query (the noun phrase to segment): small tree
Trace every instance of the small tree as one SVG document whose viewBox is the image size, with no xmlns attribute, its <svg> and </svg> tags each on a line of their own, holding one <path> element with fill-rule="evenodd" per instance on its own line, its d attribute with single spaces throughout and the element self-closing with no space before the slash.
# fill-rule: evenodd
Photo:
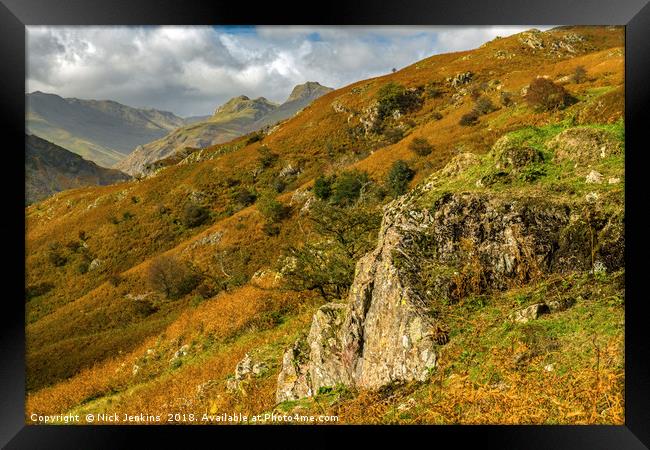
<svg viewBox="0 0 650 450">
<path fill-rule="evenodd" d="M 162 293 L 169 299 L 177 299 L 190 292 L 200 283 L 201 277 L 191 270 L 188 264 L 179 260 L 173 256 L 161 255 L 153 260 L 149 265 L 147 273 L 147 281 L 151 288 Z"/>
<path fill-rule="evenodd" d="M 362 188 L 369 183 L 368 173 L 356 170 L 342 172 L 333 183 L 332 190 L 331 201 L 337 205 L 344 206 L 352 204 L 359 198 Z"/>
<path fill-rule="evenodd" d="M 309 218 L 316 238 L 300 246 L 289 246 L 287 254 L 291 260 L 282 270 L 285 287 L 298 290 L 313 290 L 319 292 L 325 299 L 344 298 L 353 280 L 356 261 L 375 245 L 377 232 L 381 219 L 379 208 L 362 205 L 343 207 L 317 200 L 309 211 Z"/>
<path fill-rule="evenodd" d="M 430 154 L 433 149 L 431 145 L 427 139 L 422 137 L 416 137 L 409 143 L 409 149 L 415 153 L 420 156 L 426 156 Z"/>
<path fill-rule="evenodd" d="M 409 167 L 407 163 L 401 160 L 398 160 L 393 163 L 388 173 L 386 182 L 388 190 L 395 197 L 402 195 L 408 190 L 408 182 L 413 179 L 415 172 Z"/>
<path fill-rule="evenodd" d="M 316 198 L 321 200 L 325 200 L 329 199 L 332 193 L 332 184 L 334 180 L 332 177 L 327 177 L 322 175 L 315 179 L 313 191 Z"/>
<path fill-rule="evenodd" d="M 579 84 L 585 82 L 587 78 L 587 72 L 583 65 L 576 67 L 573 74 L 573 79 L 575 83 Z"/>
<path fill-rule="evenodd" d="M 541 111 L 546 111 L 560 109 L 564 108 L 572 103 L 574 99 L 563 87 L 546 78 L 537 78 L 530 83 L 525 99 L 534 108 Z"/>
</svg>

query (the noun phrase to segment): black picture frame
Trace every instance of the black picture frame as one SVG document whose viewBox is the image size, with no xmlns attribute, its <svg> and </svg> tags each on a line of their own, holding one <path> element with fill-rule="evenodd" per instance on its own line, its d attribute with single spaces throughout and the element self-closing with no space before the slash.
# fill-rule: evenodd
<svg viewBox="0 0 650 450">
<path fill-rule="evenodd" d="M 143 0 L 0 0 L 0 107 L 3 119 L 2 188 L 5 215 L 0 221 L 0 231 L 5 243 L 0 335 L 2 354 L 0 394 L 0 444 L 5 448 L 127 448 L 132 439 L 146 437 L 150 447 L 157 440 L 188 442 L 188 427 L 58 426 L 26 426 L 24 422 L 24 254 L 24 184 L 25 32 L 25 25 L 267 24 L 352 25 L 518 25 L 626 25 L 626 113 L 626 233 L 625 426 L 424 426 L 372 427 L 372 437 L 383 439 L 389 432 L 414 443 L 417 438 L 432 443 L 450 440 L 456 446 L 471 441 L 488 448 L 562 449 L 567 448 L 610 449 L 640 449 L 650 447 L 650 351 L 643 293 L 648 235 L 644 225 L 647 161 L 648 107 L 650 99 L 650 5 L 647 0 L 627 0 L 551 1 L 547 0 L 433 1 L 420 0 L 383 2 L 371 1 L 312 3 L 299 7 L 268 2 L 258 4 L 218 0 L 205 1 Z M 275 434 L 288 432 L 285 426 L 265 427 L 192 427 L 192 431 L 216 445 L 228 444 L 220 439 L 224 432 Z M 312 442 L 322 434 L 335 437 L 360 430 L 367 432 L 369 427 L 291 427 L 291 440 L 296 444 Z M 277 443 L 290 442 L 277 435 Z"/>
</svg>

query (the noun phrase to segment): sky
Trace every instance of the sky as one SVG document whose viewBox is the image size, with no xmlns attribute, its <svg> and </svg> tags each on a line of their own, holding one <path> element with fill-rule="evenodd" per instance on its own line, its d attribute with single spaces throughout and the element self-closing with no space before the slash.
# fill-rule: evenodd
<svg viewBox="0 0 650 450">
<path fill-rule="evenodd" d="M 134 107 L 149 107 L 173 112 L 183 117 L 212 114 L 215 108 L 234 96 L 245 95 L 254 98 L 261 96 L 279 103 L 285 101 L 294 86 L 309 81 L 317 81 L 326 86 L 340 88 L 356 81 L 388 73 L 394 68 L 399 69 L 434 54 L 472 49 L 498 36 L 506 36 L 532 28 L 546 29 L 539 26 L 432 27 L 400 26 L 365 27 L 243 26 L 239 27 L 155 26 L 142 27 L 28 26 L 27 31 L 27 69 L 26 92 L 40 91 L 84 99 L 113 100 Z"/>
</svg>

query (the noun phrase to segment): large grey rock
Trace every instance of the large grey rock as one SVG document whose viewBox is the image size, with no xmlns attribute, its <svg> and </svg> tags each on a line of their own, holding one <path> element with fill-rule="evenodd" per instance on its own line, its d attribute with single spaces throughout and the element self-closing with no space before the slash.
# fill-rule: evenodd
<svg viewBox="0 0 650 450">
<path fill-rule="evenodd" d="M 431 311 L 439 302 L 458 301 L 478 288 L 481 292 L 508 288 L 549 272 L 566 272 L 592 269 L 592 256 L 609 261 L 611 267 L 622 267 L 623 234 L 616 217 L 603 216 L 596 226 L 586 224 L 581 215 L 585 205 L 578 205 L 573 213 L 570 205 L 546 198 L 506 198 L 480 193 L 445 194 L 429 209 L 421 209 L 410 195 L 394 201 L 385 208 L 377 247 L 358 261 L 354 279 L 346 303 L 327 303 L 315 313 L 307 336 L 299 340 L 284 354 L 276 396 L 278 402 L 314 395 L 321 387 L 341 384 L 373 389 L 395 382 L 425 380 L 438 363 L 438 346 L 447 342 L 445 326 L 432 317 Z M 523 322 L 549 311 L 549 305 L 538 304 L 516 314 Z M 589 235 L 589 226 L 593 227 L 595 245 L 584 240 Z M 565 305 L 553 305 L 558 310 Z"/>
</svg>

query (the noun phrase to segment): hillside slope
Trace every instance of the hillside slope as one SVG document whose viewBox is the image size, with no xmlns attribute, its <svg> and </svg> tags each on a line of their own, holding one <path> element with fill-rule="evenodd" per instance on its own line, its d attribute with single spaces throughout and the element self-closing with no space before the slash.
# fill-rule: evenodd
<svg viewBox="0 0 650 450">
<path fill-rule="evenodd" d="M 44 199 L 55 193 L 74 188 L 97 185 L 108 185 L 130 180 L 131 177 L 117 170 L 100 167 L 93 162 L 84 159 L 78 155 L 33 135 L 25 135 L 25 179 L 26 203 L 30 204 Z"/>
<path fill-rule="evenodd" d="M 103 166 L 110 167 L 130 152 L 136 146 L 157 139 L 170 131 L 186 124 L 183 119 L 169 112 L 152 109 L 141 109 L 129 107 L 113 101 L 84 100 L 73 98 L 63 98 L 57 95 L 37 91 L 26 95 L 26 127 L 28 133 L 33 134 L 76 153 Z"/>
<path fill-rule="evenodd" d="M 530 31 L 487 43 L 475 50 L 429 57 L 398 72 L 356 83 L 321 96 L 293 117 L 251 139 L 247 135 L 209 148 L 187 150 L 142 180 L 65 192 L 27 208 L 27 410 L 42 413 L 87 412 L 220 414 L 224 412 L 337 414 L 344 423 L 623 423 L 624 268 L 620 257 L 624 241 L 623 29 L 619 27 L 565 27 L 545 32 Z M 544 79 L 564 89 L 551 108 L 540 108 L 529 94 Z M 171 267 L 179 277 L 170 285 L 161 284 L 159 275 Z M 78 268 L 92 261 L 92 271 Z"/>
<path fill-rule="evenodd" d="M 176 153 L 188 149 L 197 149 L 229 141 L 239 136 L 267 127 L 290 117 L 317 98 L 332 90 L 315 82 L 308 82 L 294 88 L 287 101 L 280 105 L 273 104 L 263 97 L 252 99 L 242 95 L 231 99 L 223 105 L 216 109 L 212 116 L 203 121 L 197 121 L 188 126 L 175 130 L 159 140 L 138 147 L 126 158 L 114 166 L 132 175 L 147 174 L 157 167 L 155 163 Z"/>
</svg>

